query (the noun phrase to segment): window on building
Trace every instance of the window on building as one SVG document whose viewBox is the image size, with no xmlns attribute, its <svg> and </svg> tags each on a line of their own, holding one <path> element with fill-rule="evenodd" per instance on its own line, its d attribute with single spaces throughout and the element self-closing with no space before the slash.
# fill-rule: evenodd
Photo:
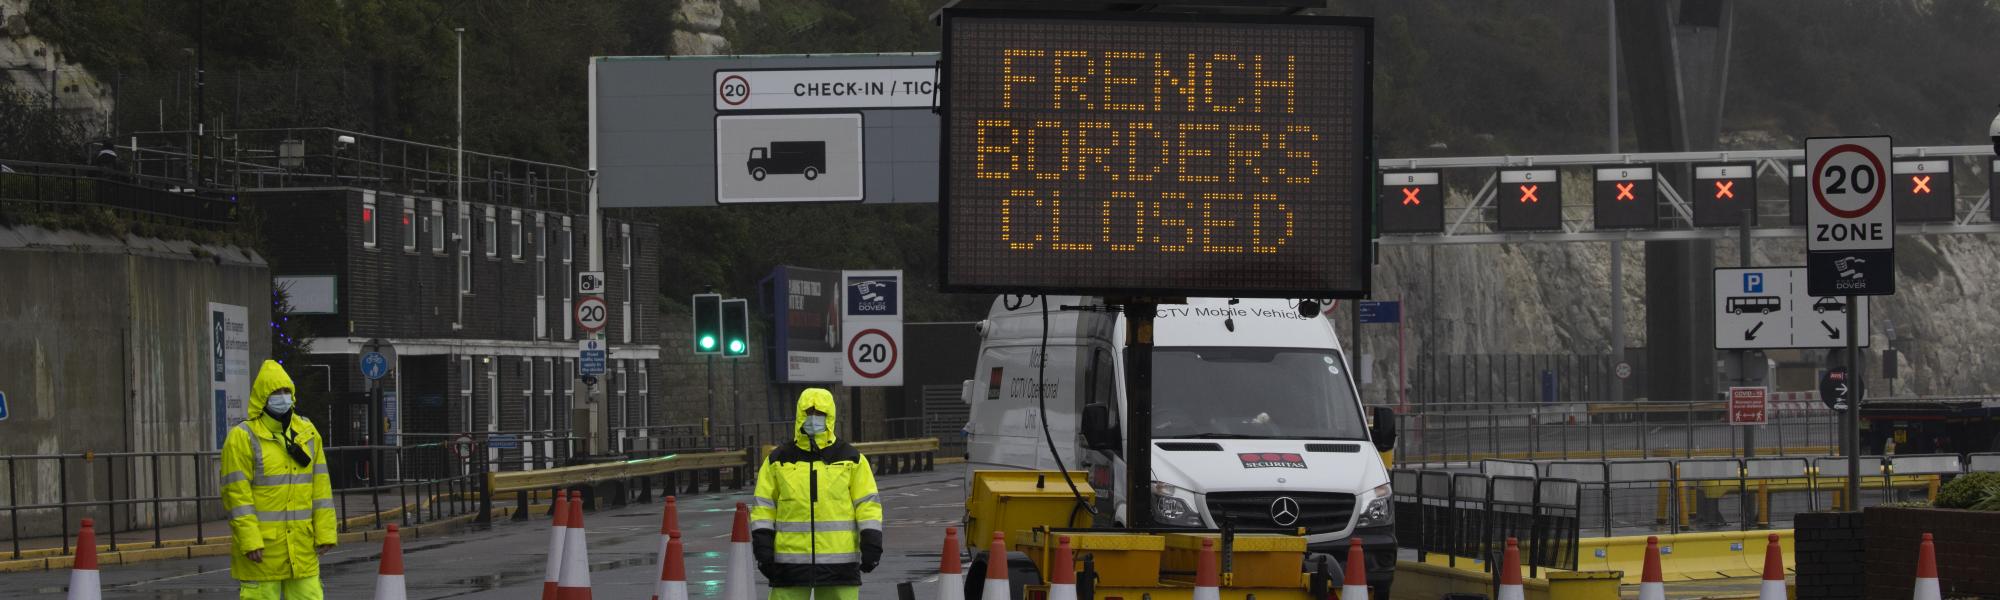
<svg viewBox="0 0 2000 600">
<path fill-rule="evenodd" d="M 518 263 L 523 257 L 523 245 L 524 241 L 520 210 L 511 210 L 509 219 L 510 225 L 510 258 Z"/>
<path fill-rule="evenodd" d="M 554 421 L 556 429 L 564 431 L 568 430 L 570 426 L 569 422 L 573 405 L 572 393 L 574 388 L 575 377 L 573 363 L 573 359 L 565 358 L 559 361 L 557 365 L 560 374 L 556 379 L 555 384 L 559 393 Z"/>
<path fill-rule="evenodd" d="M 499 431 L 499 415 L 500 411 L 499 400 L 500 395 L 499 382 L 499 365 L 493 356 L 482 357 L 488 388 L 486 431 Z"/>
<path fill-rule="evenodd" d="M 533 241 L 535 248 L 535 257 L 539 260 L 545 260 L 547 257 L 547 247 L 549 243 L 548 233 L 545 220 L 546 213 L 539 213 L 534 214 L 535 230 L 535 235 Z"/>
<path fill-rule="evenodd" d="M 472 294 L 471 248 L 474 242 L 471 213 L 473 209 L 469 203 L 459 202 L 459 209 L 457 230 L 459 255 L 458 274 L 459 294 Z"/>
<path fill-rule="evenodd" d="M 541 361 L 541 369 L 544 373 L 542 394 L 546 413 L 541 422 L 547 430 L 557 429 L 555 423 L 556 419 L 555 414 L 557 410 L 555 403 L 555 380 L 557 375 L 555 359 L 545 357 Z"/>
<path fill-rule="evenodd" d="M 417 252 L 418 246 L 418 232 L 416 224 L 416 199 L 405 197 L 402 212 L 401 224 L 403 233 L 403 251 L 411 253 Z"/>
<path fill-rule="evenodd" d="M 615 401 L 613 413 L 618 422 L 617 427 L 624 428 L 630 425 L 627 415 L 628 401 L 626 386 L 626 369 L 624 360 L 614 360 L 615 366 L 613 373 L 615 377 L 612 382 L 612 387 L 615 391 Z"/>
<path fill-rule="evenodd" d="M 497 259 L 498 253 L 498 241 L 496 215 L 496 208 L 492 206 L 486 206 L 484 214 L 484 248 L 485 256 L 489 259 Z"/>
<path fill-rule="evenodd" d="M 463 417 L 463 424 L 462 431 L 472 431 L 475 420 L 474 409 L 474 379 L 473 362 L 471 357 L 465 356 L 460 358 L 460 392 Z"/>
<path fill-rule="evenodd" d="M 444 204 L 442 200 L 433 200 L 431 204 L 430 217 L 428 223 L 431 240 L 431 252 L 436 255 L 443 255 L 445 251 L 446 234 L 444 220 Z"/>
<path fill-rule="evenodd" d="M 376 212 L 376 197 L 373 191 L 364 191 L 362 200 L 361 217 L 362 248 L 372 249 L 377 247 Z"/>
<path fill-rule="evenodd" d="M 562 216 L 559 237 L 560 242 L 561 272 L 560 285 L 563 301 L 560 306 L 563 311 L 573 305 L 574 282 L 573 263 L 573 253 L 574 249 L 570 216 Z M 568 318 L 559 318 L 563 325 L 563 339 L 573 339 L 573 320 Z"/>
<path fill-rule="evenodd" d="M 633 339 L 634 318 L 633 303 L 634 294 L 632 261 L 633 247 L 629 224 L 620 223 L 620 242 L 622 258 L 623 282 L 624 293 L 621 307 L 622 337 L 623 343 L 632 343 Z"/>
<path fill-rule="evenodd" d="M 534 431 L 538 430 L 533 398 L 535 375 L 534 359 L 530 357 L 520 357 L 520 369 L 526 380 L 521 392 L 524 431 Z"/>
<path fill-rule="evenodd" d="M 649 383 L 647 361 L 639 359 L 636 363 L 638 389 L 637 398 L 641 412 L 640 422 L 647 425 L 651 425 L 650 385 Z"/>
<path fill-rule="evenodd" d="M 538 340 L 547 338 L 547 324 L 549 310 L 547 306 L 548 274 L 546 259 L 546 248 L 548 244 L 548 234 L 543 213 L 536 213 L 534 217 L 535 225 L 535 244 L 536 248 L 534 268 L 536 280 L 535 287 L 536 292 L 535 319 L 535 336 Z"/>
</svg>

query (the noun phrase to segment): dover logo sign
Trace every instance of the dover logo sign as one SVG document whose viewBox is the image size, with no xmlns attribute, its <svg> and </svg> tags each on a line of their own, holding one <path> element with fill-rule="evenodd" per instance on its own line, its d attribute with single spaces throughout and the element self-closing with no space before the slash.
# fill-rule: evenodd
<svg viewBox="0 0 2000 600">
<path fill-rule="evenodd" d="M 847 280 L 847 314 L 855 316 L 897 316 L 899 306 L 899 281 L 897 276 L 850 276 Z"/>
<path fill-rule="evenodd" d="M 1242 453 L 1238 456 L 1244 468 L 1290 468 L 1303 469 L 1307 468 L 1300 453 Z"/>
</svg>

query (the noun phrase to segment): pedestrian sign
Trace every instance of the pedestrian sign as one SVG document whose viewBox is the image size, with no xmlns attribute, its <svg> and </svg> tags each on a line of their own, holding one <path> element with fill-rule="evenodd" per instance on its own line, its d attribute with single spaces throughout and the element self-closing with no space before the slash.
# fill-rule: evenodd
<svg viewBox="0 0 2000 600">
<path fill-rule="evenodd" d="M 389 360 L 381 353 L 372 351 L 363 354 L 360 360 L 360 368 L 363 376 L 372 381 L 382 379 L 389 372 Z"/>
</svg>

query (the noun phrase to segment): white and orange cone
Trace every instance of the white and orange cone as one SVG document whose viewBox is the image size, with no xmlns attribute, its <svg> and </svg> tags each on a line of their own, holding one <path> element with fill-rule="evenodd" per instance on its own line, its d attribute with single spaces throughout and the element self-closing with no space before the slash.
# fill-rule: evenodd
<svg viewBox="0 0 2000 600">
<path fill-rule="evenodd" d="M 76 542 L 74 560 L 68 588 L 67 600 L 100 600 L 102 596 L 100 574 L 95 542 L 94 523 L 92 519 L 86 518 L 81 520 L 81 525 Z"/>
<path fill-rule="evenodd" d="M 1938 574 L 1932 533 L 1925 532 L 1922 537 L 1913 596 L 1913 600 L 1941 600 L 1941 587 Z"/>
<path fill-rule="evenodd" d="M 548 545 L 543 586 L 542 600 L 558 600 L 558 586 L 563 563 L 562 559 L 563 549 L 566 541 L 569 505 L 568 491 L 564 490 L 556 492 L 554 504 L 552 510 L 553 518 Z"/>
<path fill-rule="evenodd" d="M 1069 536 L 1060 536 L 1058 540 L 1058 546 L 1052 562 L 1050 584 L 1046 600 L 1078 600 L 1075 576 L 1075 570 Z"/>
<path fill-rule="evenodd" d="M 1760 600 L 1787 600 L 1787 590 L 1782 550 L 1778 534 L 1769 534 L 1765 560 L 1765 564 L 1759 596 Z"/>
<path fill-rule="evenodd" d="M 1220 590 L 1219 563 L 1214 551 L 1214 540 L 1204 538 L 1198 555 L 1195 587 L 1191 596 L 1192 600 L 1220 600 Z"/>
<path fill-rule="evenodd" d="M 685 572 L 684 553 L 679 531 L 676 529 L 670 533 L 669 540 L 662 564 L 662 573 L 655 592 L 654 600 L 688 600 L 687 584 Z"/>
<path fill-rule="evenodd" d="M 1349 548 L 1344 569 L 1343 585 L 1339 595 L 1340 600 L 1368 600 L 1368 587 L 1366 578 L 1365 555 L 1361 540 L 1357 537 L 1350 539 Z"/>
<path fill-rule="evenodd" d="M 964 600 L 964 576 L 960 558 L 958 532 L 956 527 L 947 527 L 941 558 L 937 600 Z"/>
<path fill-rule="evenodd" d="M 570 503 L 568 525 L 566 529 L 566 539 L 562 553 L 562 567 L 558 584 L 558 600 L 590 600 L 592 596 L 592 585 L 590 579 L 586 531 L 581 501 Z"/>
<path fill-rule="evenodd" d="M 679 537 L 679 532 L 677 512 L 677 500 L 675 496 L 667 495 L 664 502 L 663 517 L 660 532 L 660 542 L 658 554 L 660 564 L 665 565 L 668 560 L 668 549 L 671 540 Z M 660 600 L 660 596 L 655 595 L 653 600 Z M 684 576 L 680 581 L 685 582 Z"/>
<path fill-rule="evenodd" d="M 982 592 L 982 600 L 1011 600 L 1011 589 L 1004 533 L 994 531 L 987 560 L 987 571 Z"/>
<path fill-rule="evenodd" d="M 749 507 L 743 503 L 737 503 L 725 576 L 724 600 L 753 600 L 755 596 L 755 577 L 756 567 L 754 553 L 751 542 L 749 522 Z"/>
<path fill-rule="evenodd" d="M 1499 584 L 1496 599 L 1501 600 L 1524 600 L 1525 594 L 1521 576 L 1521 570 L 1518 540 L 1511 536 L 1507 538 L 1502 561 L 1498 571 Z"/>
<path fill-rule="evenodd" d="M 1660 550 L 1657 536 L 1648 536 L 1644 558 L 1641 583 L 1639 589 L 1639 600 L 1666 600 L 1661 562 Z"/>
<path fill-rule="evenodd" d="M 383 541 L 382 552 L 379 559 L 378 580 L 373 600 L 407 600 L 403 555 L 398 525 L 388 523 L 386 536 Z"/>
</svg>

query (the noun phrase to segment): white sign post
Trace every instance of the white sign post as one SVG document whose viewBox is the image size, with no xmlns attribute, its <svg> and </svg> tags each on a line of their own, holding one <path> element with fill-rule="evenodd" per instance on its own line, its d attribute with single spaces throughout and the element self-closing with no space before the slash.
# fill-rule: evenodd
<svg viewBox="0 0 2000 600">
<path fill-rule="evenodd" d="M 1892 143 L 1889 137 L 1859 138 L 1810 138 L 1806 143 L 1808 284 L 1809 292 L 1817 296 L 1886 295 L 1894 294 L 1894 204 L 1889 193 Z"/>
<path fill-rule="evenodd" d="M 843 271 L 841 279 L 842 323 L 843 342 L 842 384 L 851 387 L 893 387 L 903 385 L 903 334 L 902 272 L 898 270 L 882 271 Z"/>
</svg>

